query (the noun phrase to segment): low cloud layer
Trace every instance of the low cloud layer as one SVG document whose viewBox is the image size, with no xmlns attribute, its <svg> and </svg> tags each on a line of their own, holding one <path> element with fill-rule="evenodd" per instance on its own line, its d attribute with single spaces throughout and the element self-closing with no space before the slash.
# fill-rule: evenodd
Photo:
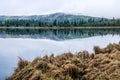
<svg viewBox="0 0 120 80">
<path fill-rule="evenodd" d="M 113 17 L 120 18 L 120 4 L 119 6 L 120 0 L 0 0 L 0 15 L 39 15 L 52 13 L 59 12 L 71 13 L 78 14 L 93 16 L 104 17 L 112 18 Z"/>
</svg>

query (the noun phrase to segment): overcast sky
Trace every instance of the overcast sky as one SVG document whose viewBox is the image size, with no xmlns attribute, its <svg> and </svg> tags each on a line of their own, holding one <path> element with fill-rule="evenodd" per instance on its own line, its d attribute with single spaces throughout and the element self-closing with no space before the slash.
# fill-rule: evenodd
<svg viewBox="0 0 120 80">
<path fill-rule="evenodd" d="M 59 12 L 71 13 L 84 15 L 103 17 L 107 17 L 111 18 L 113 17 L 120 18 L 120 0 L 0 0 L 0 15 L 40 15 Z"/>
</svg>

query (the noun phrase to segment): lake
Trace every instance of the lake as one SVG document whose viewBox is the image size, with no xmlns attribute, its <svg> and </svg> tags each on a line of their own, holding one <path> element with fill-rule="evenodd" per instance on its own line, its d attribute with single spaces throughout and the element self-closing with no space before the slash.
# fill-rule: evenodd
<svg viewBox="0 0 120 80">
<path fill-rule="evenodd" d="M 85 50 L 89 51 L 90 53 L 94 53 L 93 48 L 95 45 L 99 45 L 100 47 L 104 47 L 108 45 L 110 43 L 118 43 L 120 40 L 120 31 L 119 27 L 118 29 L 110 28 L 112 29 L 0 29 L 0 68 L 0 80 L 4 80 L 4 79 L 12 74 L 14 70 L 17 65 L 18 59 L 18 57 L 22 57 L 24 59 L 32 61 L 35 58 L 39 56 L 41 57 L 47 54 L 48 55 L 52 54 L 53 52 L 56 56 L 57 55 L 67 52 L 71 51 L 70 52 L 74 53 Z"/>
</svg>

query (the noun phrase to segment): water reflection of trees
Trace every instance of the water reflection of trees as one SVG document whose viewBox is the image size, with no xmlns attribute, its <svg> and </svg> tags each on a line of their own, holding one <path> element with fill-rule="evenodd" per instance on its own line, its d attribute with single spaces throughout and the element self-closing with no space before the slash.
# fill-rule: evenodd
<svg viewBox="0 0 120 80">
<path fill-rule="evenodd" d="M 95 36 L 101 36 L 109 34 L 115 35 L 115 34 L 119 35 L 120 33 L 120 29 L 114 28 L 107 29 L 103 28 L 105 29 L 0 29 L 0 33 L 1 35 L 0 37 L 9 37 L 7 36 L 12 37 L 21 37 L 25 36 L 23 37 L 38 38 L 42 38 L 57 39 L 68 39 L 81 38 Z"/>
</svg>

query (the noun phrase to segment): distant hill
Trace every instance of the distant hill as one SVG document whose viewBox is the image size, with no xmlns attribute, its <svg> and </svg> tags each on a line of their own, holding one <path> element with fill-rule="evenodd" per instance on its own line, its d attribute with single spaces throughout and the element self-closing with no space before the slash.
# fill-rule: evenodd
<svg viewBox="0 0 120 80">
<path fill-rule="evenodd" d="M 43 15 L 39 15 L 23 16 L 0 16 L 0 26 L 38 26 L 42 27 L 46 26 L 50 27 L 54 26 L 58 26 L 62 27 L 62 26 L 66 27 L 75 26 L 120 26 L 120 21 L 119 19 L 115 20 L 117 19 L 109 19 L 101 17 L 95 17 L 80 15 L 69 14 L 61 13 L 53 13 L 55 14 Z"/>
<path fill-rule="evenodd" d="M 95 17 L 80 15 L 69 14 L 61 13 L 53 13 L 55 14 L 43 15 L 38 15 L 24 16 L 0 16 L 0 20 L 4 20 L 13 19 L 18 19 L 31 20 L 44 20 L 48 21 L 57 20 L 77 20 L 82 19 L 86 21 L 90 19 L 91 18 L 93 18 L 94 20 L 98 20 L 102 19 L 99 17 Z M 104 19 L 106 19 L 105 17 Z"/>
</svg>

